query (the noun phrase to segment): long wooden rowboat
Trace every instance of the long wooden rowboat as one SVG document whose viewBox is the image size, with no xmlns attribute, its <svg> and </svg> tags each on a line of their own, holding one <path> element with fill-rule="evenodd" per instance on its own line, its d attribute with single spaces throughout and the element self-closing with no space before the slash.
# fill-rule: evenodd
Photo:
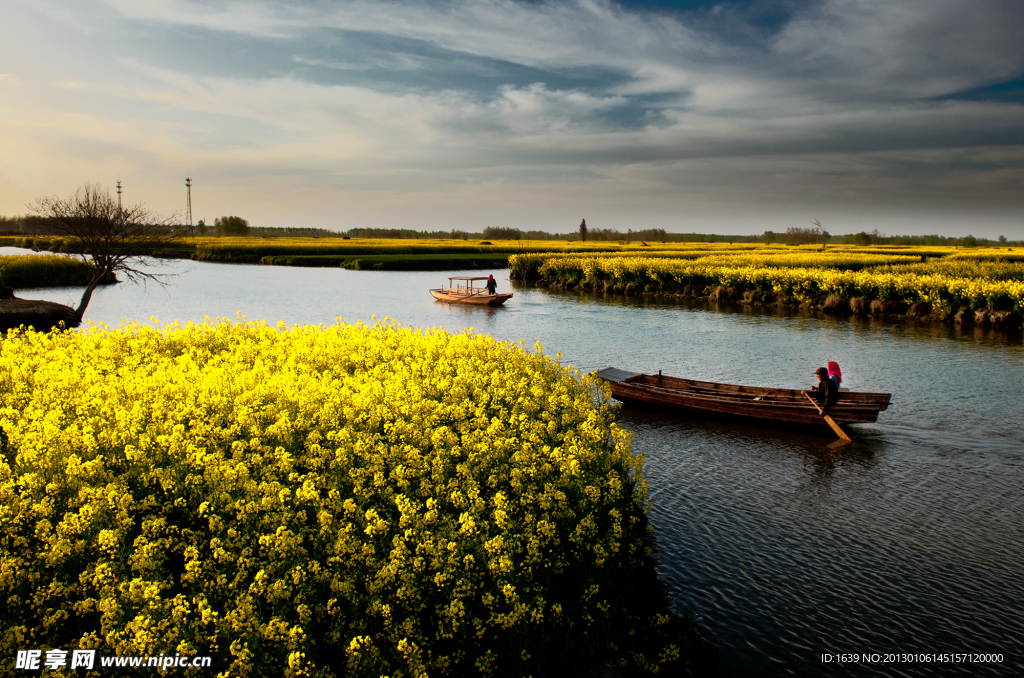
<svg viewBox="0 0 1024 678">
<path fill-rule="evenodd" d="M 828 425 L 801 390 L 745 386 L 693 380 L 664 376 L 660 374 L 640 374 L 607 367 L 595 375 L 611 384 L 613 397 L 622 401 L 676 408 L 709 415 L 723 415 L 801 425 L 822 426 Z M 892 394 L 883 393 L 852 392 L 844 389 L 838 395 L 838 402 L 830 409 L 830 415 L 838 424 L 865 423 L 876 422 L 879 411 L 887 409 Z"/>
<path fill-rule="evenodd" d="M 495 306 L 499 306 L 512 297 L 513 293 L 497 294 L 488 294 L 486 287 L 476 287 L 473 282 L 480 281 L 487 281 L 487 277 L 456 276 L 449 278 L 449 286 L 436 289 L 429 289 L 430 294 L 437 300 L 449 303 Z M 458 285 L 461 281 L 465 285 Z"/>
</svg>

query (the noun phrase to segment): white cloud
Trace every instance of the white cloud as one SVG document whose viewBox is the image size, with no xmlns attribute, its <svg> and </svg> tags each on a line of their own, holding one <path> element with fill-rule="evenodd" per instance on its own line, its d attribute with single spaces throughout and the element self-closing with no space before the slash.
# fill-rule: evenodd
<svg viewBox="0 0 1024 678">
<path fill-rule="evenodd" d="M 303 9 L 299 5 L 241 1 L 222 3 L 192 2 L 176 0 L 98 0 L 117 10 L 126 17 L 149 22 L 160 22 L 272 37 L 287 37 L 295 35 L 296 29 L 315 25 L 315 14 Z"/>
</svg>

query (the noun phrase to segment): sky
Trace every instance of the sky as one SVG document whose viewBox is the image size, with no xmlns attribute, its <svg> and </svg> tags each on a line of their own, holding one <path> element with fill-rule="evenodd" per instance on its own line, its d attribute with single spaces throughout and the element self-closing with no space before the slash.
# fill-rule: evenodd
<svg viewBox="0 0 1024 678">
<path fill-rule="evenodd" d="M 256 226 L 480 231 L 486 225 L 568 233 L 585 217 L 590 228 L 743 234 L 808 226 L 814 218 L 833 234 L 877 229 L 883 233 L 1024 238 L 1024 6 L 1020 0 L 657 0 L 303 1 L 245 0 L 4 0 L 0 10 L 0 215 L 21 215 L 40 197 L 69 195 L 85 183 L 122 184 L 124 201 L 185 218 L 187 177 L 192 178 L 192 220 L 238 214 Z"/>
</svg>

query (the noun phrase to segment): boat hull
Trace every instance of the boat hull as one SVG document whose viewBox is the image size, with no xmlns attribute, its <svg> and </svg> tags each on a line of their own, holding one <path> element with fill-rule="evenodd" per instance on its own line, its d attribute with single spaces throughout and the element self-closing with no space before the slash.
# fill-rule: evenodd
<svg viewBox="0 0 1024 678">
<path fill-rule="evenodd" d="M 608 368 L 595 374 L 611 384 L 612 396 L 621 401 L 677 409 L 704 415 L 723 416 L 806 426 L 828 426 L 802 390 L 769 388 L 705 382 L 658 375 L 646 375 Z M 878 413 L 888 407 L 892 394 L 880 393 L 852 392 L 843 390 L 829 414 L 838 424 L 870 423 L 877 420 Z"/>
<path fill-rule="evenodd" d="M 442 290 L 432 290 L 428 291 L 437 300 L 447 303 L 470 305 L 493 306 L 500 306 L 513 296 L 513 293 L 488 295 L 489 294 L 455 294 Z"/>
</svg>

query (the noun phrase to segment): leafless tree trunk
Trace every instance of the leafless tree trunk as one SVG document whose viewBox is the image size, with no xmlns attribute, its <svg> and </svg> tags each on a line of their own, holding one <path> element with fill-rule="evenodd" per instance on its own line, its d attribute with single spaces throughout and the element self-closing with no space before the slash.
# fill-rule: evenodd
<svg viewBox="0 0 1024 678">
<path fill-rule="evenodd" d="M 161 218 L 149 211 L 143 204 L 122 207 L 100 186 L 87 184 L 69 198 L 49 197 L 29 206 L 32 212 L 45 219 L 47 233 L 72 239 L 92 261 L 96 268 L 94 276 L 86 288 L 75 314 L 77 321 L 81 321 L 96 286 L 105 279 L 120 271 L 132 282 L 150 281 L 163 284 L 162 276 L 140 269 L 137 262 L 158 250 L 175 246 L 177 242 L 171 223 L 172 218 Z"/>
</svg>

